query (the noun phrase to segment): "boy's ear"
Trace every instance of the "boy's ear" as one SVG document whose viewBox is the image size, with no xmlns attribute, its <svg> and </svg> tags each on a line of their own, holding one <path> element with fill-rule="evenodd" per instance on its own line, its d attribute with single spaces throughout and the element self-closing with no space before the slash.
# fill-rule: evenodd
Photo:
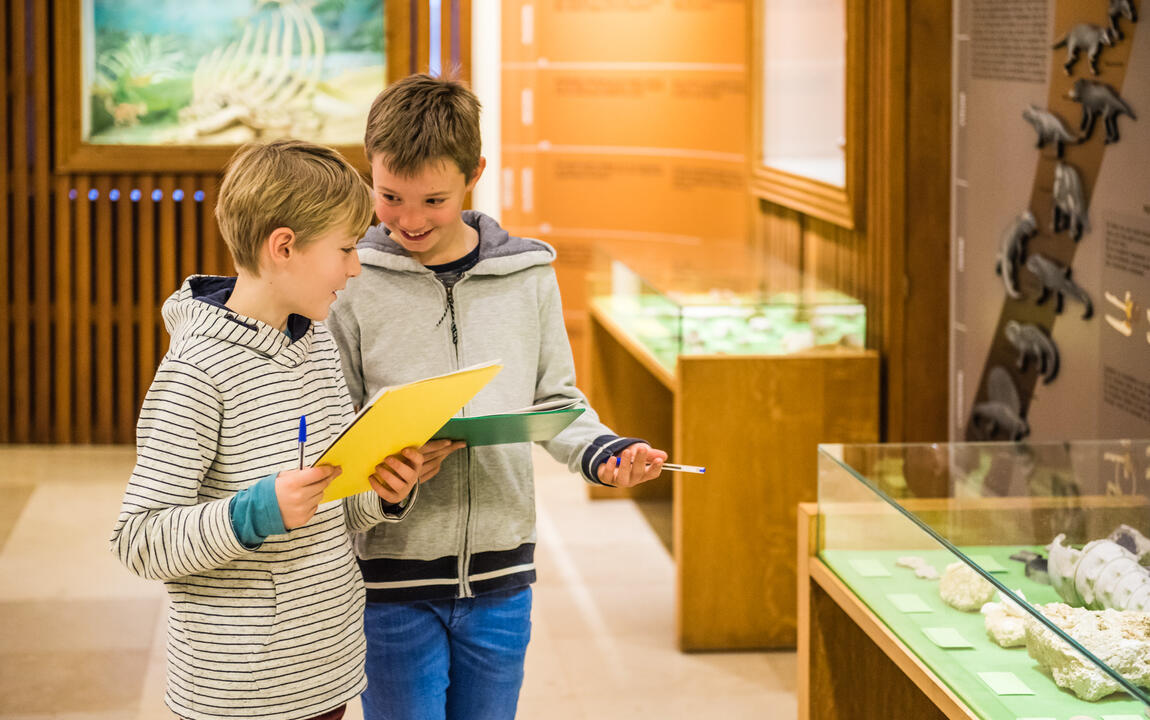
<svg viewBox="0 0 1150 720">
<path fill-rule="evenodd" d="M 293 232 L 291 228 L 275 228 L 268 237 L 268 251 L 274 260 L 286 260 L 296 248 L 296 232 Z"/>
<path fill-rule="evenodd" d="M 478 181 L 482 175 L 486 165 L 486 159 L 482 155 L 479 159 L 475 172 L 469 181 L 465 189 L 465 192 L 469 192 L 473 190 Z"/>
<path fill-rule="evenodd" d="M 295 245 L 296 237 L 294 231 L 286 227 L 280 227 L 273 230 L 269 235 L 265 243 L 265 249 L 272 263 L 276 264 L 287 260 L 295 249 Z"/>
</svg>

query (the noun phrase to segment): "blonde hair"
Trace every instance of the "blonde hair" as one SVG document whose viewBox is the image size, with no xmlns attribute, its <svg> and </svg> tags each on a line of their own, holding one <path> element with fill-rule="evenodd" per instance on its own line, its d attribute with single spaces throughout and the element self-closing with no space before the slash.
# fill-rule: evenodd
<svg viewBox="0 0 1150 720">
<path fill-rule="evenodd" d="M 356 170 L 336 150 L 299 140 L 277 140 L 269 143 L 244 145 L 234 154 L 225 172 L 215 213 L 221 233 L 237 268 L 259 275 L 259 250 L 274 229 L 289 227 L 296 235 L 296 248 L 305 246 L 324 233 L 343 226 L 351 233 L 360 234 L 372 223 L 374 211 L 370 188 Z"/>
<path fill-rule="evenodd" d="M 441 158 L 451 158 L 469 182 L 477 170 L 481 152 L 481 140 L 479 123 L 480 103 L 474 93 L 463 83 L 450 77 L 434 77 L 427 74 L 417 74 L 406 77 L 384 89 L 375 99 L 369 112 L 365 135 L 365 151 L 369 162 L 377 155 L 384 155 L 388 170 L 401 176 L 413 176 L 429 163 Z"/>
</svg>

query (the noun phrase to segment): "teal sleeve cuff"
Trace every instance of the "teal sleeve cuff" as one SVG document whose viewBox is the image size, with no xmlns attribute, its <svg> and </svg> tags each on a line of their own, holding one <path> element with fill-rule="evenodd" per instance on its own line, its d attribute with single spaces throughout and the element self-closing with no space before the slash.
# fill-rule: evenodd
<svg viewBox="0 0 1150 720">
<path fill-rule="evenodd" d="M 275 490 L 276 475 L 272 474 L 263 478 L 256 483 L 233 496 L 230 505 L 230 517 L 236 536 L 243 545 L 249 549 L 256 549 L 271 535 L 286 534 Z"/>
</svg>

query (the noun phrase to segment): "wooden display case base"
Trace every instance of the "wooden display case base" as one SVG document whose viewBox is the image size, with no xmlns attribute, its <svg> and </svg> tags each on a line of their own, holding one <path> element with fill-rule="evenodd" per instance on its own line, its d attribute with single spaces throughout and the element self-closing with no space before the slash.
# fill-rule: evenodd
<svg viewBox="0 0 1150 720">
<path fill-rule="evenodd" d="M 797 615 L 795 594 L 796 568 L 795 508 L 798 502 L 815 500 L 817 487 L 817 444 L 823 442 L 862 443 L 878 441 L 879 364 L 877 352 L 853 350 L 820 351 L 781 356 L 681 356 L 672 374 L 604 313 L 592 305 L 588 338 L 589 399 L 605 423 L 622 434 L 640 437 L 670 453 L 671 461 L 706 466 L 706 475 L 674 474 L 627 492 L 590 486 L 590 497 L 672 497 L 678 645 L 684 650 L 787 648 L 795 646 Z"/>
<path fill-rule="evenodd" d="M 803 502 L 798 509 L 798 592 L 799 614 L 798 649 L 798 688 L 799 720 L 887 720 L 894 718 L 977 720 L 956 696 L 817 557 L 817 505 Z"/>
</svg>

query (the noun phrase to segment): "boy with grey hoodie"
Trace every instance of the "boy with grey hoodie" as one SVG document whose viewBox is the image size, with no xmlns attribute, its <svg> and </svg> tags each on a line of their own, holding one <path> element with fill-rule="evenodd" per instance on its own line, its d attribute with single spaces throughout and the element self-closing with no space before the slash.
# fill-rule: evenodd
<svg viewBox="0 0 1150 720">
<path fill-rule="evenodd" d="M 505 369 L 464 408 L 464 415 L 490 414 L 564 397 L 579 402 L 587 411 L 543 448 L 589 482 L 626 488 L 657 477 L 667 456 L 638 439 L 619 437 L 601 423 L 577 387 L 554 269 L 555 250 L 541 241 L 511 236 L 486 214 L 462 210 L 465 197 L 483 173 L 477 97 L 460 82 L 416 74 L 391 85 L 376 98 L 368 117 L 365 147 L 371 165 L 376 214 L 382 222 L 369 230 L 358 246 L 364 273 L 352 279 L 332 309 L 328 324 L 339 347 L 352 402 L 361 403 L 380 388 L 499 358 Z M 533 470 L 529 444 L 474 447 L 427 461 L 442 462 L 439 477 L 422 489 L 418 507 L 403 523 L 377 527 L 356 536 L 355 546 L 367 588 L 368 688 L 362 697 L 366 720 L 432 718 L 514 718 L 529 635 L 535 525 Z"/>
</svg>

